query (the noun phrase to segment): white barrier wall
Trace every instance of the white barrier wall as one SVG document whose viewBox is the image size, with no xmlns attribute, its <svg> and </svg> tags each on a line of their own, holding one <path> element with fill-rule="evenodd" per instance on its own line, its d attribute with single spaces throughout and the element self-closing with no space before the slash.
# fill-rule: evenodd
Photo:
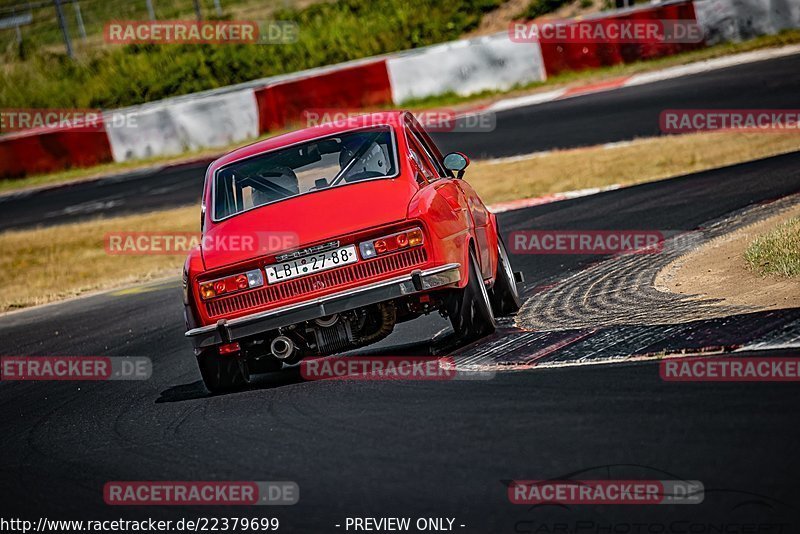
<svg viewBox="0 0 800 534">
<path fill-rule="evenodd" d="M 252 88 L 219 94 L 210 94 L 177 98 L 134 107 L 106 112 L 104 117 L 114 160 L 119 161 L 148 158 L 154 156 L 178 154 L 207 147 L 219 147 L 258 137 L 258 111 L 255 95 Z"/>
<path fill-rule="evenodd" d="M 786 29 L 800 28 L 800 0 L 695 0 L 694 5 L 698 23 L 705 29 L 707 44 L 714 44 L 726 41 L 737 41 L 754 37 L 759 35 L 774 34 Z"/>
<path fill-rule="evenodd" d="M 399 54 L 387 59 L 387 66 L 394 104 L 400 104 L 411 99 L 432 96 L 452 92 L 463 96 L 486 90 L 503 90 L 521 84 L 544 80 L 546 76 L 539 43 L 513 43 L 505 33 L 462 41 L 456 41 Z"/>
</svg>

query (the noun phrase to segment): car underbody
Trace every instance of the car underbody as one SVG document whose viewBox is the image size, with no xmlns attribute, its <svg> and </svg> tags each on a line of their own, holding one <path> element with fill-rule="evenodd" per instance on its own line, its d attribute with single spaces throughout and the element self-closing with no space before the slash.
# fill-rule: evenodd
<svg viewBox="0 0 800 534">
<path fill-rule="evenodd" d="M 437 311 L 447 316 L 441 296 L 422 295 L 418 297 L 408 297 L 358 308 L 281 328 L 241 342 L 242 350 L 253 371 L 263 368 L 270 369 L 281 368 L 281 363 L 294 364 L 306 357 L 331 355 L 374 344 L 391 334 L 396 324 L 414 319 L 422 315 Z"/>
<path fill-rule="evenodd" d="M 416 270 L 410 274 L 295 305 L 190 330 L 186 335 L 191 339 L 199 356 L 205 351 L 217 351 L 229 354 L 236 353 L 249 364 L 254 372 L 275 370 L 281 368 L 283 363 L 293 364 L 305 357 L 330 355 L 373 344 L 388 336 L 397 324 L 437 311 L 447 316 L 446 302 L 453 291 L 445 289 L 458 283 L 460 276 L 458 264 L 449 264 L 424 271 Z"/>
</svg>

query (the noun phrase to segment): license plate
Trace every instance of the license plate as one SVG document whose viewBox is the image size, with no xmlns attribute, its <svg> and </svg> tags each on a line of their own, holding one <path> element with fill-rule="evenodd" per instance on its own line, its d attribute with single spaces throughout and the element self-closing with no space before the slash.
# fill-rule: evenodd
<svg viewBox="0 0 800 534">
<path fill-rule="evenodd" d="M 353 263 L 358 261 L 355 244 L 333 250 L 267 266 L 265 268 L 268 283 L 272 284 Z"/>
</svg>

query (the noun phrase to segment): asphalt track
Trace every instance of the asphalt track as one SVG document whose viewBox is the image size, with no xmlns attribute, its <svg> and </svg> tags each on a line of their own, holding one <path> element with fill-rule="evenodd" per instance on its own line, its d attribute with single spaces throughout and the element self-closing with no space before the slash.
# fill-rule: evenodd
<svg viewBox="0 0 800 534">
<path fill-rule="evenodd" d="M 670 383 L 660 380 L 656 363 L 632 363 L 500 372 L 492 380 L 440 382 L 303 382 L 294 374 L 261 376 L 250 390 L 229 395 L 207 396 L 183 333 L 178 280 L 93 296 L 0 317 L 3 352 L 9 355 L 80 355 L 149 356 L 153 362 L 153 378 L 142 382 L 54 383 L 0 383 L 0 489 L 3 517 L 66 519 L 272 516 L 280 518 L 283 532 L 343 532 L 347 516 L 455 517 L 455 532 L 579 532 L 586 533 L 645 532 L 797 532 L 800 525 L 800 461 L 797 454 L 800 387 L 797 383 Z M 730 214 L 777 205 L 800 191 L 800 152 L 740 165 L 501 214 L 503 232 L 534 228 L 699 230 Z M 114 480 L 293 480 L 300 485 L 300 503 L 290 507 L 247 508 L 109 507 L 102 502 L 102 484 Z M 509 504 L 505 485 L 510 479 L 682 479 L 703 481 L 706 491 L 703 504 L 647 506 L 522 506 Z M 529 299 L 536 300 L 540 288 L 615 259 L 581 256 L 514 256 L 514 267 L 525 272 Z M 384 353 L 423 353 L 446 343 L 445 322 L 432 317 L 405 324 L 380 345 Z M 712 347 L 724 324 L 701 321 L 690 335 L 683 335 L 681 349 Z M 615 338 L 613 327 L 589 336 L 631 355 L 642 349 L 641 339 Z M 764 335 L 758 318 L 745 314 L 727 319 L 740 337 Z M 792 333 L 800 326 L 800 312 L 789 309 L 770 316 L 773 330 Z M 474 354 L 488 351 L 512 327 L 506 320 L 500 333 L 461 351 Z"/>
<path fill-rule="evenodd" d="M 736 66 L 644 85 L 591 94 L 496 113 L 496 129 L 492 132 L 459 132 L 439 133 L 434 136 L 443 151 L 461 150 L 474 158 L 502 157 L 551 149 L 594 145 L 659 135 L 659 114 L 666 109 L 796 109 L 800 92 L 800 54 Z M 207 161 L 122 175 L 115 178 L 11 196 L 0 196 L 0 231 L 75 221 L 102 215 L 109 216 L 148 211 L 198 203 Z"/>
</svg>

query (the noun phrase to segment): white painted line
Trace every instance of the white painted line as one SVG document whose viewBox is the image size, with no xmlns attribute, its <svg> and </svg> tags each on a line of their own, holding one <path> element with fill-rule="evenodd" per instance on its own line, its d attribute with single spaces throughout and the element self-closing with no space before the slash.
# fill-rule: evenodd
<svg viewBox="0 0 800 534">
<path fill-rule="evenodd" d="M 497 203 L 486 206 L 494 214 L 555 202 L 588 196 L 601 193 L 607 191 L 615 190 L 623 187 L 620 183 L 608 186 L 583 189 L 551 194 L 543 196 Z"/>
<path fill-rule="evenodd" d="M 591 91 L 570 95 L 571 98 L 625 87 L 642 85 L 684 76 L 740 65 L 793 55 L 800 53 L 800 45 L 796 44 L 782 47 L 751 51 L 723 57 L 700 61 L 652 72 L 633 75 L 618 87 L 600 87 L 595 91 Z M 487 111 L 498 112 L 545 103 L 556 100 L 564 96 L 568 89 L 564 88 L 544 92 L 496 101 L 487 107 Z"/>
<path fill-rule="evenodd" d="M 625 141 L 612 142 L 601 145 L 603 149 L 613 149 L 627 147 L 635 144 L 635 142 L 631 140 Z"/>
<path fill-rule="evenodd" d="M 578 147 L 566 149 L 540 151 L 532 153 L 481 160 L 477 160 L 483 163 L 492 165 L 532 160 L 547 156 L 557 152 L 562 152 L 577 151 L 596 148 L 598 146 L 588 146 L 586 147 Z M 637 141 L 619 141 L 598 145 L 603 149 L 615 149 L 634 145 Z"/>
<path fill-rule="evenodd" d="M 599 366 L 619 364 L 640 363 L 695 357 L 727 357 L 730 353 L 715 351 L 710 351 L 706 353 L 666 354 L 637 354 L 597 358 L 588 360 L 580 360 L 558 361 L 528 364 L 502 364 L 498 363 L 480 364 L 474 364 L 469 368 L 475 371 L 492 372 L 490 371 L 505 372 L 567 368 L 571 367 L 580 367 Z"/>
<path fill-rule="evenodd" d="M 782 343 L 756 342 L 751 344 L 747 344 L 733 351 L 734 352 L 762 351 L 771 350 L 787 350 L 800 348 L 800 340 L 796 341 L 791 341 Z"/>
<path fill-rule="evenodd" d="M 633 75 L 624 83 L 624 87 L 642 85 L 650 83 L 672 79 L 678 77 L 707 72 L 724 68 L 793 55 L 800 53 L 800 45 L 790 45 L 775 49 L 757 50 L 734 55 L 711 59 L 665 69 L 658 71 Z"/>
<path fill-rule="evenodd" d="M 497 101 L 488 106 L 487 111 L 496 112 L 519 108 L 543 103 L 558 99 L 566 93 L 567 88 L 556 90 L 507 99 Z"/>
<path fill-rule="evenodd" d="M 488 159 L 486 160 L 479 160 L 483 163 L 489 164 L 491 165 L 508 163 L 531 160 L 547 156 L 555 152 L 555 150 L 550 150 L 546 151 L 543 151 L 520 155 Z"/>
<path fill-rule="evenodd" d="M 569 191 L 561 193 L 566 199 L 569 199 L 583 197 L 619 189 L 624 186 L 620 184 L 614 184 L 602 187 L 586 188 L 585 189 Z"/>
</svg>

